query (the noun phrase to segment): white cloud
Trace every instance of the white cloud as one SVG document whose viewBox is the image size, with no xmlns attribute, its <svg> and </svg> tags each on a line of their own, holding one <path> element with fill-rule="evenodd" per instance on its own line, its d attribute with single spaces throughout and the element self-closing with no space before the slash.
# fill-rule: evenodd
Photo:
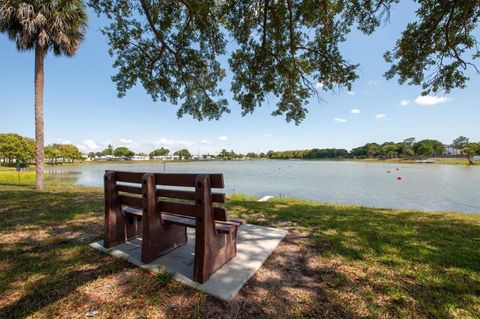
<svg viewBox="0 0 480 319">
<path fill-rule="evenodd" d="M 377 85 L 378 83 L 378 81 L 374 80 L 369 80 L 368 83 L 368 85 L 372 86 L 373 85 Z"/>
<path fill-rule="evenodd" d="M 376 114 L 375 117 L 375 119 L 380 119 L 378 120 L 383 119 L 387 118 L 386 117 L 386 114 L 380 113 L 381 114 Z"/>
<path fill-rule="evenodd" d="M 405 106 L 411 104 L 411 100 L 406 99 L 402 99 L 404 100 L 401 100 L 399 104 L 402 106 Z"/>
<path fill-rule="evenodd" d="M 68 140 L 65 140 L 61 138 L 58 139 L 58 144 L 72 144 L 72 142 Z"/>
<path fill-rule="evenodd" d="M 74 145 L 81 151 L 79 152 L 85 153 L 89 151 L 85 145 L 79 144 Z"/>
<path fill-rule="evenodd" d="M 93 151 L 100 148 L 95 141 L 90 139 L 85 139 L 87 140 L 82 141 L 83 145 L 85 145 L 87 149 Z"/>
<path fill-rule="evenodd" d="M 361 113 L 360 109 L 355 108 L 351 110 L 350 113 L 356 115 L 362 114 Z"/>
<path fill-rule="evenodd" d="M 115 141 L 108 140 L 100 143 L 105 146 L 111 144 L 115 148 L 121 146 L 125 146 L 135 152 L 150 152 L 154 149 L 162 147 L 166 147 L 172 151 L 179 149 L 186 148 L 191 148 L 196 144 L 195 141 L 183 140 L 169 139 L 164 137 L 154 140 L 138 140 L 130 138 L 122 138 Z M 84 142 L 85 146 L 87 144 Z"/>
<path fill-rule="evenodd" d="M 262 137 L 268 138 L 272 137 L 272 134 L 268 133 L 266 133 L 262 135 L 264 136 Z"/>
<path fill-rule="evenodd" d="M 337 118 L 334 119 L 334 122 L 337 123 L 342 123 L 347 122 L 347 119 L 337 117 Z"/>
<path fill-rule="evenodd" d="M 207 139 L 204 139 L 200 142 L 203 144 L 210 144 L 213 142 Z"/>
<path fill-rule="evenodd" d="M 444 96 L 440 97 L 436 96 L 427 95 L 425 96 L 420 96 L 415 99 L 415 103 L 416 103 L 419 105 L 435 105 L 445 103 L 452 100 L 451 98 Z"/>
<path fill-rule="evenodd" d="M 135 142 L 131 139 L 128 139 L 123 138 L 119 139 L 119 142 L 125 144 L 132 144 Z"/>
<path fill-rule="evenodd" d="M 146 141 L 146 143 L 151 143 L 156 146 L 178 146 L 189 147 L 194 145 L 196 143 L 192 141 L 181 140 L 177 140 L 164 138 L 160 138 L 162 139 L 151 141 Z"/>
<path fill-rule="evenodd" d="M 317 82 L 316 87 L 318 89 L 324 88 L 322 87 L 325 85 L 321 82 Z"/>
<path fill-rule="evenodd" d="M 347 94 L 352 96 L 356 94 L 355 93 L 354 91 L 347 91 Z"/>
<path fill-rule="evenodd" d="M 227 141 L 228 139 L 228 137 L 226 136 L 222 136 L 218 137 L 218 140 L 223 141 Z"/>
</svg>

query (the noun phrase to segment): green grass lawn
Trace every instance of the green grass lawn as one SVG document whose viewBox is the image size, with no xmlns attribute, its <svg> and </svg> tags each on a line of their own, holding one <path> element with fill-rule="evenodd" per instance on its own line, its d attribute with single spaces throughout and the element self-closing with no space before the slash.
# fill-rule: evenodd
<svg viewBox="0 0 480 319">
<path fill-rule="evenodd" d="M 292 199 L 276 199 L 261 204 L 253 198 L 241 195 L 231 195 L 227 204 L 231 216 L 246 218 L 253 223 L 289 229 L 289 235 L 231 303 L 224 303 L 178 283 L 167 274 L 155 275 L 132 266 L 125 261 L 92 250 L 87 244 L 102 237 L 103 227 L 103 195 L 100 189 L 48 184 L 45 192 L 36 192 L 31 185 L 16 185 L 0 178 L 0 318 L 62 318 L 83 317 L 93 311 L 95 318 L 222 318 L 480 318 L 480 216 L 452 213 L 441 214 L 314 203 Z"/>
</svg>

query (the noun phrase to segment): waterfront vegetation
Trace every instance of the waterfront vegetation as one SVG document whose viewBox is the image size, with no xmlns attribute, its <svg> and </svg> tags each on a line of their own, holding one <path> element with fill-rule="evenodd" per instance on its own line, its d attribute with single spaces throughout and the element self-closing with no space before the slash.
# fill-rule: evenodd
<svg viewBox="0 0 480 319">
<path fill-rule="evenodd" d="M 432 140 L 422 140 L 415 143 L 415 138 L 410 138 L 398 143 L 388 142 L 381 144 L 369 143 L 351 150 L 333 148 L 278 151 L 272 151 L 257 153 L 251 152 L 243 154 L 223 149 L 217 155 L 205 154 L 194 159 L 216 159 L 225 160 L 248 159 L 300 159 L 304 160 L 315 159 L 356 159 L 390 161 L 394 161 L 407 163 L 412 162 L 419 158 L 427 158 L 438 157 L 437 162 L 448 164 L 475 164 L 471 157 L 480 154 L 480 143 L 470 142 L 468 138 L 461 136 L 453 141 L 448 151 L 440 141 Z M 18 162 L 25 167 L 35 159 L 35 144 L 33 139 L 23 137 L 17 134 L 0 134 L 0 160 L 5 165 L 14 166 Z M 157 149 L 147 154 L 142 152 L 136 153 L 124 146 L 115 147 L 108 145 L 103 151 L 84 155 L 83 160 L 87 159 L 92 160 L 98 159 L 107 160 L 131 160 L 135 155 L 152 160 L 158 157 L 167 156 L 171 153 L 169 149 L 163 148 Z M 45 147 L 45 155 L 47 164 L 59 164 L 77 162 L 83 158 L 79 149 L 71 144 L 53 144 Z M 172 153 L 179 160 L 191 160 L 194 156 L 186 149 L 181 149 Z M 453 155 L 457 158 L 448 158 Z"/>
<path fill-rule="evenodd" d="M 243 195 L 230 195 L 227 204 L 231 216 L 246 218 L 252 223 L 289 229 L 289 234 L 263 266 L 248 283 L 232 303 L 224 303 L 174 281 L 168 274 L 155 275 L 135 267 L 122 260 L 98 252 L 88 247 L 88 243 L 102 238 L 103 224 L 103 196 L 102 189 L 47 183 L 45 192 L 34 192 L 34 175 L 18 186 L 8 178 L 12 172 L 1 170 L 0 175 L 0 318 L 84 317 L 94 312 L 96 318 L 149 317 L 218 317 L 222 314 L 227 317 L 348 318 L 368 317 L 391 318 L 480 318 L 480 216 L 455 213 L 433 213 L 326 204 L 284 198 L 260 203 L 255 198 Z"/>
</svg>

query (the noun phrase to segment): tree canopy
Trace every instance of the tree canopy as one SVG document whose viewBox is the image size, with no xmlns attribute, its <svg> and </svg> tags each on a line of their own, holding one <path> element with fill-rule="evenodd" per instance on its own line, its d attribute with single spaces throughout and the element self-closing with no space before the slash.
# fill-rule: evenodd
<svg viewBox="0 0 480 319">
<path fill-rule="evenodd" d="M 182 159 L 188 159 L 192 158 L 192 156 L 188 149 L 181 149 L 175 152 L 174 153 L 175 156 L 179 156 L 181 160 Z"/>
<path fill-rule="evenodd" d="M 169 154 L 170 152 L 169 150 L 163 147 L 159 148 L 161 149 L 156 149 L 149 154 L 150 158 L 153 158 L 155 156 L 165 156 Z"/>
<path fill-rule="evenodd" d="M 115 57 L 114 67 L 119 71 L 113 78 L 120 97 L 139 82 L 154 100 L 169 101 L 173 104 L 182 103 L 177 113 L 179 117 L 188 114 L 197 119 L 217 119 L 230 109 L 218 85 L 226 76 L 226 66 L 219 62 L 224 54 L 229 54 L 228 62 L 233 75 L 231 86 L 234 98 L 240 105 L 244 116 L 263 104 L 268 95 L 275 95 L 277 103 L 272 115 L 282 115 L 298 124 L 306 117 L 308 100 L 313 97 L 320 98 L 320 92 L 343 88 L 349 89 L 358 76 L 359 65 L 346 59 L 341 49 L 341 44 L 354 27 L 369 35 L 386 20 L 398 0 L 347 1 L 289 0 L 274 1 L 268 0 L 217 1 L 165 0 L 156 1 L 146 0 L 89 0 L 90 4 L 98 14 L 104 14 L 112 21 L 103 31 L 110 43 L 110 54 Z M 386 52 L 385 59 L 392 65 L 385 75 L 388 80 L 398 75 L 400 83 L 423 86 L 426 92 L 463 87 L 468 78 L 464 73 L 469 66 L 476 70 L 473 60 L 479 55 L 474 32 L 477 26 L 480 7 L 478 1 L 453 1 L 416 0 L 418 21 L 409 23 L 392 52 Z M 227 53 L 227 40 L 232 43 L 233 51 Z"/>
<path fill-rule="evenodd" d="M 121 157 L 127 159 L 128 159 L 132 158 L 135 154 L 135 153 L 126 147 L 118 147 L 113 151 L 113 155 L 117 157 Z"/>
<path fill-rule="evenodd" d="M 435 156 L 442 155 L 444 148 L 443 144 L 439 141 L 435 140 L 425 139 L 415 143 L 413 147 L 417 155 L 430 156 Z"/>
<path fill-rule="evenodd" d="M 114 152 L 113 147 L 110 143 L 101 153 L 100 155 L 104 155 L 102 156 L 109 155 L 115 155 L 113 154 Z"/>
<path fill-rule="evenodd" d="M 18 160 L 24 164 L 34 159 L 35 157 L 35 144 L 34 140 L 29 138 L 23 137 L 17 134 L 11 133 L 5 134 L 0 134 L 0 157 L 7 163 L 13 164 L 13 162 Z"/>
<path fill-rule="evenodd" d="M 80 0 L 47 1 L 43 0 L 2 0 L 0 3 L 0 32 L 5 32 L 11 40 L 15 41 L 19 50 L 30 50 L 36 48 L 41 48 L 44 53 L 50 50 L 56 55 L 61 55 L 72 56 L 77 50 L 84 38 L 88 18 L 84 1 Z"/>
<path fill-rule="evenodd" d="M 72 161 L 82 159 L 82 155 L 79 149 L 75 145 L 69 144 L 53 144 L 45 147 L 45 156 L 49 162 L 57 163 L 59 160 L 64 161 Z"/>
</svg>

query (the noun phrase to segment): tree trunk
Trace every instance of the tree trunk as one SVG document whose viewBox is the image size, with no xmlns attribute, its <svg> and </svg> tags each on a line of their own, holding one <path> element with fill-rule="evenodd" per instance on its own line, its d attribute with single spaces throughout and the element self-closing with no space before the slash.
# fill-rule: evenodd
<svg viewBox="0 0 480 319">
<path fill-rule="evenodd" d="M 469 165 L 471 165 L 475 164 L 473 160 L 473 156 L 469 154 L 467 154 L 467 158 L 469 163 Z"/>
<path fill-rule="evenodd" d="M 36 154 L 36 190 L 44 190 L 44 120 L 43 105 L 44 83 L 44 62 L 45 52 L 43 48 L 37 45 L 35 48 L 35 132 Z"/>
</svg>

